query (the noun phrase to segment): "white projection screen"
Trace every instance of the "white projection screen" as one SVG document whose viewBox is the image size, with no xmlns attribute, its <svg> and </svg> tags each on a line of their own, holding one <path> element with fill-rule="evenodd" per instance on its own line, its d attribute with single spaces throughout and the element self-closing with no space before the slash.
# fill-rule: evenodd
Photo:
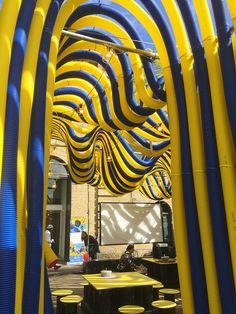
<svg viewBox="0 0 236 314">
<path fill-rule="evenodd" d="M 137 243 L 163 242 L 162 221 L 160 204 L 154 204 L 140 203 L 136 204 L 128 203 L 100 203 L 101 221 L 101 229 L 100 245 L 112 245 L 117 244 Z"/>
</svg>

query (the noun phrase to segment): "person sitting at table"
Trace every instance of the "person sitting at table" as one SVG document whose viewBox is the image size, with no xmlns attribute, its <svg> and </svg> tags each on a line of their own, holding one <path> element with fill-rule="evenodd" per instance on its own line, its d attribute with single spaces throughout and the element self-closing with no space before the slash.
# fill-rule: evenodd
<svg viewBox="0 0 236 314">
<path fill-rule="evenodd" d="M 129 244 L 126 249 L 125 251 L 121 256 L 119 262 L 117 266 L 117 269 L 122 272 L 124 272 L 135 271 L 138 267 L 139 266 L 134 263 L 133 252 L 134 254 L 134 246 L 133 244 Z"/>
<path fill-rule="evenodd" d="M 124 253 L 122 255 L 117 266 L 118 271 L 123 272 L 136 271 L 142 274 L 147 274 L 147 268 L 143 265 L 142 264 L 140 265 L 135 264 L 133 254 L 135 250 L 133 244 L 129 244 L 126 249 Z"/>
<path fill-rule="evenodd" d="M 92 236 L 87 234 L 85 231 L 82 231 L 81 236 L 82 241 L 83 240 L 87 251 L 88 251 L 89 257 L 92 261 L 93 260 L 97 258 L 97 253 L 100 253 L 98 241 Z"/>
</svg>

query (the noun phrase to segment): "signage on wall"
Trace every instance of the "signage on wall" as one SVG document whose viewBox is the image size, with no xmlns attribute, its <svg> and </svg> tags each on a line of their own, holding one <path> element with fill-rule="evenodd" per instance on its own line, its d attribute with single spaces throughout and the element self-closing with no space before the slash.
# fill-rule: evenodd
<svg viewBox="0 0 236 314">
<path fill-rule="evenodd" d="M 69 259 L 71 263 L 83 263 L 84 259 L 84 255 L 86 254 L 86 250 L 84 246 L 84 242 L 81 239 L 81 233 L 82 231 L 86 231 L 86 216 L 77 216 L 72 218 L 70 222 L 70 248 Z"/>
</svg>

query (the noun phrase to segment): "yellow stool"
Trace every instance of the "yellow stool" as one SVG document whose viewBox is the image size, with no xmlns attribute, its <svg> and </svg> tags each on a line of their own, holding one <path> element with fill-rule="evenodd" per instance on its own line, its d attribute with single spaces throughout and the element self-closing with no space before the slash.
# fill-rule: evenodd
<svg viewBox="0 0 236 314">
<path fill-rule="evenodd" d="M 89 283 L 86 281 L 87 282 L 82 282 L 81 281 L 80 286 L 83 286 L 84 292 L 84 296 L 83 300 L 84 302 L 88 302 L 89 287 Z"/>
<path fill-rule="evenodd" d="M 126 314 L 130 313 L 131 314 L 142 313 L 146 310 L 143 307 L 135 305 L 124 305 L 126 306 L 119 307 L 118 311 L 121 313 L 128 313 Z"/>
<path fill-rule="evenodd" d="M 152 306 L 158 309 L 158 314 L 173 314 L 175 313 L 176 303 L 168 300 L 157 300 L 152 302 Z"/>
<path fill-rule="evenodd" d="M 83 297 L 78 295 L 70 295 L 63 297 L 60 300 L 62 304 L 63 302 L 65 309 L 65 313 L 68 314 L 77 314 L 77 309 L 78 305 L 83 299 Z"/>
<path fill-rule="evenodd" d="M 164 294 L 164 299 L 166 300 L 173 301 L 174 303 L 175 299 L 175 295 L 179 293 L 180 293 L 180 291 L 176 289 L 164 288 L 165 289 L 160 289 L 159 292 L 163 294 Z"/>
<path fill-rule="evenodd" d="M 82 286 L 88 286 L 90 284 L 86 281 L 82 282 L 79 284 Z"/>
<path fill-rule="evenodd" d="M 57 297 L 57 301 L 56 314 L 62 314 L 66 313 L 64 311 L 63 305 L 60 301 L 60 298 L 66 296 L 70 295 L 74 292 L 72 290 L 62 289 L 58 289 L 60 290 L 56 290 L 52 291 L 52 295 Z"/>
<path fill-rule="evenodd" d="M 159 283 L 152 286 L 153 290 L 153 299 L 154 301 L 159 299 L 159 290 L 163 288 L 164 287 L 162 283 L 161 282 L 157 282 Z"/>
</svg>

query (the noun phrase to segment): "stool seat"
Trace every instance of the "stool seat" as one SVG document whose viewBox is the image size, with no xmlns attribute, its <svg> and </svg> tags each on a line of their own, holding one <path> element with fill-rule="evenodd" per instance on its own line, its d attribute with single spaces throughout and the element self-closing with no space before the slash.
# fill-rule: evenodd
<svg viewBox="0 0 236 314">
<path fill-rule="evenodd" d="M 58 289 L 60 290 L 56 290 L 52 291 L 52 292 L 51 294 L 55 296 L 65 296 L 70 295 L 74 292 L 72 290 L 64 289 Z"/>
<path fill-rule="evenodd" d="M 165 300 L 156 300 L 158 301 L 153 301 L 152 304 L 152 306 L 160 309 L 167 309 L 174 308 L 176 307 L 176 303 L 171 301 Z"/>
<path fill-rule="evenodd" d="M 118 308 L 120 309 L 118 309 L 120 313 L 128 313 L 126 314 L 130 313 L 134 314 L 143 313 L 145 311 L 144 307 L 139 306 L 135 305 L 127 305 L 123 306 Z"/>
<path fill-rule="evenodd" d="M 88 286 L 89 284 L 87 281 L 85 282 L 81 282 L 80 285 L 83 286 Z"/>
<path fill-rule="evenodd" d="M 164 294 L 178 294 L 180 291 L 176 289 L 164 288 L 165 289 L 161 289 L 160 292 Z"/>
<path fill-rule="evenodd" d="M 161 283 L 159 283 L 154 285 L 151 287 L 158 289 L 164 288 L 164 285 Z"/>
<path fill-rule="evenodd" d="M 83 297 L 78 295 L 70 295 L 63 297 L 59 300 L 63 303 L 80 303 L 83 299 Z"/>
<path fill-rule="evenodd" d="M 52 291 L 52 295 L 57 297 L 57 303 L 56 310 L 56 314 L 64 314 L 65 312 L 63 306 L 63 305 L 60 300 L 61 297 L 63 297 L 73 294 L 73 291 L 68 289 L 60 289 Z"/>
<path fill-rule="evenodd" d="M 159 293 L 160 289 L 164 287 L 162 283 L 160 282 L 158 282 L 158 283 L 152 286 L 153 296 L 153 300 L 158 300 L 159 298 Z"/>
<path fill-rule="evenodd" d="M 78 305 L 83 299 L 83 297 L 79 295 L 68 295 L 70 296 L 62 297 L 60 300 L 63 305 L 64 305 L 65 311 L 66 314 L 77 314 Z"/>
<path fill-rule="evenodd" d="M 176 289 L 164 288 L 165 289 L 160 289 L 159 292 L 164 294 L 164 299 L 166 300 L 173 301 L 174 303 L 175 299 L 175 295 L 179 293 L 180 293 L 180 291 Z"/>
<path fill-rule="evenodd" d="M 175 314 L 176 303 L 168 300 L 159 300 L 157 301 L 153 301 L 152 304 L 153 307 L 157 308 L 159 314 Z"/>
</svg>

